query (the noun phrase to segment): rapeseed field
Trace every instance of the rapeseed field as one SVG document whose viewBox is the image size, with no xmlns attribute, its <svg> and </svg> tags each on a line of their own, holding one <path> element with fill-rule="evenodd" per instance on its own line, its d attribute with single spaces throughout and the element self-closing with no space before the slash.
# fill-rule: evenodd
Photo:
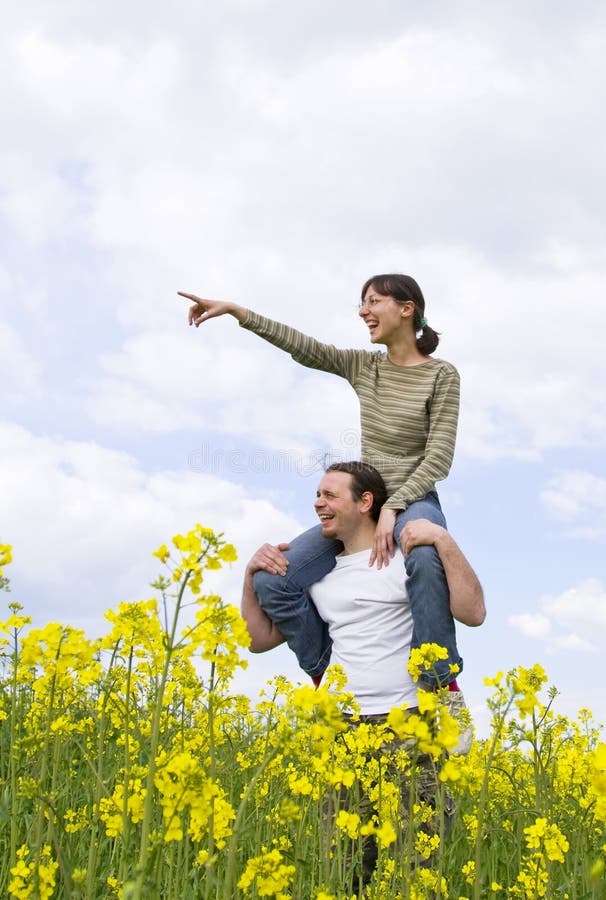
<svg viewBox="0 0 606 900">
<path fill-rule="evenodd" d="M 468 756 L 453 754 L 460 726 L 441 695 L 421 691 L 418 714 L 395 709 L 381 725 L 359 721 L 342 676 L 335 671 L 319 689 L 273 678 L 258 703 L 232 691 L 234 671 L 246 667 L 247 630 L 236 609 L 216 595 L 203 594 L 204 573 L 236 559 L 235 549 L 212 531 L 199 525 L 154 552 L 164 571 L 153 584 L 154 599 L 120 605 L 106 614 L 107 632 L 95 641 L 68 625 L 51 623 L 37 630 L 10 594 L 5 569 L 11 561 L 11 546 L 0 543 L 0 584 L 9 603 L 0 631 L 2 666 L 0 693 L 0 896 L 15 898 L 128 898 L 334 900 L 364 897 L 378 900 L 556 898 L 606 898 L 606 746 L 589 710 L 580 711 L 575 722 L 556 713 L 557 694 L 540 665 L 489 677 L 491 726 L 488 738 L 475 741 Z M 366 885 L 359 876 L 361 860 L 371 841 L 377 853 L 373 877 Z M 412 668 L 435 658 L 440 648 L 425 644 Z M 429 799 L 422 789 L 428 771 L 438 788 Z"/>
</svg>

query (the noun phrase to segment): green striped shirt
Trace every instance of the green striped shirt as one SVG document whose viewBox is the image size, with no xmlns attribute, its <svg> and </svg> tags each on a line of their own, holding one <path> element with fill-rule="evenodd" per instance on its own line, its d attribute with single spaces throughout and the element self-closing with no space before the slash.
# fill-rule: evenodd
<svg viewBox="0 0 606 900">
<path fill-rule="evenodd" d="M 242 326 L 290 354 L 294 360 L 307 367 L 339 375 L 352 385 L 360 401 L 361 459 L 377 468 L 385 480 L 389 496 L 385 506 L 399 511 L 436 488 L 434 483 L 448 476 L 454 453 L 459 407 L 459 376 L 456 368 L 446 361 L 430 358 L 424 363 L 409 367 L 393 364 L 385 352 L 338 348 L 322 343 L 291 328 L 250 311 Z"/>
</svg>

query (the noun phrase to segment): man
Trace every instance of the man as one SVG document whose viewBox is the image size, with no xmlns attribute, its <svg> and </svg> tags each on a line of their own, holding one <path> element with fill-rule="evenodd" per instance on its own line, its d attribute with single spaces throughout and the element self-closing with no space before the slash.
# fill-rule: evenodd
<svg viewBox="0 0 606 900">
<path fill-rule="evenodd" d="M 327 624 L 332 645 L 330 663 L 341 665 L 347 677 L 347 690 L 353 693 L 360 711 L 360 720 L 376 723 L 385 722 L 392 707 L 403 707 L 413 711 L 417 708 L 417 687 L 406 668 L 414 629 L 405 587 L 406 573 L 403 554 L 398 550 L 389 564 L 380 568 L 369 564 L 379 512 L 387 494 L 382 477 L 371 465 L 354 462 L 331 464 L 319 483 L 315 505 L 325 538 L 342 541 L 343 549 L 333 570 L 310 588 L 311 597 L 320 616 Z M 405 552 L 419 545 L 433 545 L 439 554 L 448 582 L 452 615 L 460 622 L 470 626 L 479 626 L 485 619 L 483 592 L 476 575 L 455 542 L 445 529 L 427 520 L 421 519 L 407 523 L 403 532 Z M 254 555 L 247 566 L 241 607 L 252 641 L 250 649 L 255 653 L 265 652 L 284 642 L 284 636 L 259 605 L 252 578 L 257 571 L 284 575 L 288 562 L 283 552 L 288 544 L 265 544 Z M 437 788 L 435 764 L 422 753 L 417 759 L 416 798 L 433 809 Z M 393 752 L 407 743 L 392 742 L 381 750 L 385 773 L 399 781 L 402 819 L 411 805 L 409 794 L 410 784 L 404 781 L 393 762 Z M 377 858 L 377 847 L 373 837 L 363 841 L 362 882 L 370 882 Z M 455 705 L 465 705 L 459 691 L 449 694 Z M 445 820 L 447 829 L 454 809 L 446 801 Z M 370 812 L 367 796 L 357 811 L 365 814 Z M 351 802 L 346 791 L 340 801 L 346 806 Z M 458 746 L 458 752 L 467 752 L 469 747 Z M 465 739 L 471 741 L 471 726 Z M 357 876 L 352 876 L 352 884 L 357 884 Z M 424 827 L 431 831 L 431 822 Z"/>
<path fill-rule="evenodd" d="M 327 623 L 332 645 L 330 661 L 342 666 L 348 679 L 348 690 L 352 691 L 363 715 L 386 715 L 393 706 L 416 705 L 416 688 L 406 668 L 412 636 L 412 620 L 405 590 L 406 573 L 402 554 L 398 550 L 390 563 L 380 569 L 368 564 L 380 508 L 386 495 L 383 479 L 373 467 L 359 462 L 333 464 L 328 468 L 319 485 L 315 505 L 325 538 L 341 540 L 344 548 L 334 570 L 310 588 L 310 593 L 321 618 Z M 446 529 L 422 519 L 407 524 L 403 532 L 406 553 L 417 545 L 433 545 L 439 554 L 448 582 L 452 615 L 456 620 L 469 626 L 481 625 L 485 617 L 483 591 L 475 573 Z M 264 544 L 253 556 L 246 570 L 241 610 L 251 637 L 251 652 L 258 653 L 273 649 L 285 640 L 279 629 L 260 608 L 254 591 L 253 576 L 256 571 L 284 574 L 288 562 L 282 551 L 289 546 Z"/>
</svg>

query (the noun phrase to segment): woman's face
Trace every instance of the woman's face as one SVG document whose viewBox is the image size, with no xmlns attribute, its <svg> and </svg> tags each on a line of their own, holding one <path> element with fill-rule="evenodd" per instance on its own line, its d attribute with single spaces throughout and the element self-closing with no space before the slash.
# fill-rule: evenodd
<svg viewBox="0 0 606 900">
<path fill-rule="evenodd" d="M 411 327 L 414 308 L 413 302 L 400 303 L 394 300 L 391 296 L 379 294 L 371 284 L 365 294 L 358 313 L 369 329 L 371 343 L 390 344 L 403 329 Z"/>
</svg>

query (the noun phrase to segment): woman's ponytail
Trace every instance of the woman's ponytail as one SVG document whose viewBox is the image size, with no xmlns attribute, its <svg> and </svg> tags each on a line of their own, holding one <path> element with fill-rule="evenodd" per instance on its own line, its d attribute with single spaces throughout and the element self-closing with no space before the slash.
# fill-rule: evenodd
<svg viewBox="0 0 606 900">
<path fill-rule="evenodd" d="M 416 342 L 419 352 L 424 355 L 428 355 L 434 352 L 439 343 L 439 334 L 432 328 L 428 324 L 427 319 L 424 314 L 424 299 L 423 301 L 423 309 L 416 301 L 413 316 L 413 327 L 417 335 Z"/>
<path fill-rule="evenodd" d="M 429 325 L 425 324 L 420 331 L 416 339 L 417 349 L 424 355 L 429 355 L 433 353 L 439 344 L 439 334 L 432 328 Z"/>
</svg>

